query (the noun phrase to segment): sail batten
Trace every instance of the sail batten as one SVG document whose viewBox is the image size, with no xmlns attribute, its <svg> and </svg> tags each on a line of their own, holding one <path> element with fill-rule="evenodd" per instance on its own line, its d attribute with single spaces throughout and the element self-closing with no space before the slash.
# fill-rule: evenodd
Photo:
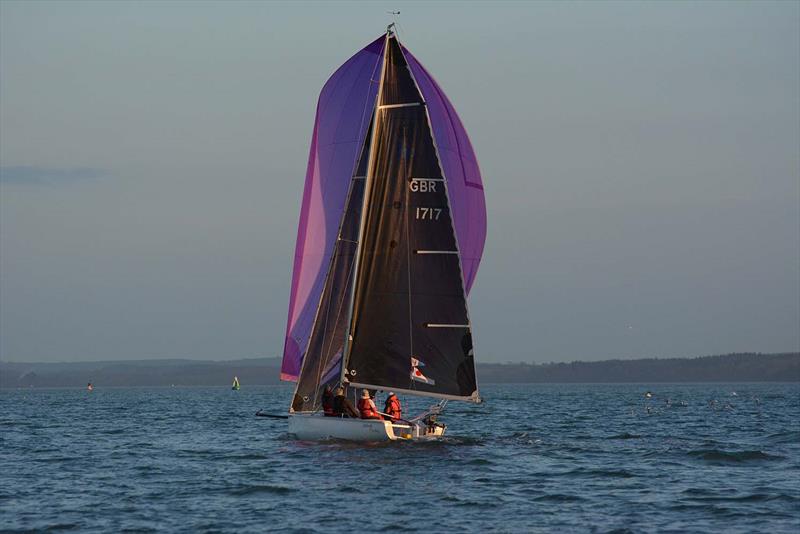
<svg viewBox="0 0 800 534">
<path fill-rule="evenodd" d="M 389 104 L 377 106 L 379 110 L 399 108 L 406 107 L 412 107 L 424 105 L 424 102 L 412 102 L 408 103 Z"/>
</svg>

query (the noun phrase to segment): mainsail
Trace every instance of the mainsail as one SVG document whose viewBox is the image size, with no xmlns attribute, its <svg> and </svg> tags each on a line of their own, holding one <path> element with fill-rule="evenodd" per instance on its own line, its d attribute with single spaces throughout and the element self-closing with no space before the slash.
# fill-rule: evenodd
<svg viewBox="0 0 800 534">
<path fill-rule="evenodd" d="M 320 95 L 299 229 L 281 379 L 299 381 L 292 406 L 294 411 L 312 411 L 318 408 L 320 388 L 340 381 L 342 354 L 349 355 L 346 377 L 351 383 L 450 398 L 477 400 L 470 326 L 465 297 L 475 278 L 485 238 L 485 210 L 480 176 L 471 145 L 452 106 L 425 69 L 389 32 L 363 49 L 332 76 Z M 380 101 L 376 102 L 380 78 Z M 411 377 L 415 370 L 423 379 Z"/>
<path fill-rule="evenodd" d="M 384 67 L 375 115 L 361 236 L 361 242 L 351 326 L 352 339 L 345 376 L 357 386 L 405 391 L 443 397 L 476 400 L 478 396 L 474 367 L 472 340 L 458 250 L 444 177 L 439 162 L 422 95 L 417 88 L 397 40 L 391 34 L 387 39 Z M 419 371 L 420 361 L 425 367 L 424 375 Z"/>
</svg>

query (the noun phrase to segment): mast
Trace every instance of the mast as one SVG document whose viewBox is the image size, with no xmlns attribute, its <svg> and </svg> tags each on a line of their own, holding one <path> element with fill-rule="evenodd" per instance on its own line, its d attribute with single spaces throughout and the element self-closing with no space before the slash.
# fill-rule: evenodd
<svg viewBox="0 0 800 534">
<path fill-rule="evenodd" d="M 375 155 L 375 134 L 377 127 L 377 118 L 383 90 L 386 66 L 386 55 L 388 50 L 389 40 L 394 22 L 387 27 L 385 36 L 380 80 L 373 113 L 373 122 L 369 145 L 369 156 L 367 162 L 363 199 L 360 217 L 355 263 L 353 270 L 353 282 L 351 286 L 346 321 L 347 327 L 345 334 L 340 377 L 340 383 L 344 383 L 348 372 L 349 352 L 352 345 L 352 321 L 355 297 L 356 281 L 358 276 L 365 226 L 365 218 L 373 177 L 373 166 Z"/>
</svg>

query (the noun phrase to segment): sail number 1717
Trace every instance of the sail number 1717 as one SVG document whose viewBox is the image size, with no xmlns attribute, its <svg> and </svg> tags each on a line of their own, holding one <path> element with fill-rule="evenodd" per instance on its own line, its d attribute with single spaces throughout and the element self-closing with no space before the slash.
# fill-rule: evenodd
<svg viewBox="0 0 800 534">
<path fill-rule="evenodd" d="M 440 208 L 416 207 L 415 218 L 418 220 L 439 220 L 441 214 L 443 210 Z"/>
</svg>

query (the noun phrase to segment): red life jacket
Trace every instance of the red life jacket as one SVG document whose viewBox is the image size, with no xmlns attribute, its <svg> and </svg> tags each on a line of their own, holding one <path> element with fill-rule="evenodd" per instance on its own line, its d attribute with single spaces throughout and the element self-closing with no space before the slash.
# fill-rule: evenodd
<svg viewBox="0 0 800 534">
<path fill-rule="evenodd" d="M 402 412 L 401 405 L 399 399 L 395 396 L 391 396 L 393 397 L 388 398 L 386 402 L 385 411 L 393 420 L 400 419 L 402 416 Z"/>
<path fill-rule="evenodd" d="M 363 419 L 382 419 L 382 418 L 373 407 L 370 399 L 363 398 L 358 400 L 357 406 L 360 413 L 360 417 Z"/>
</svg>

